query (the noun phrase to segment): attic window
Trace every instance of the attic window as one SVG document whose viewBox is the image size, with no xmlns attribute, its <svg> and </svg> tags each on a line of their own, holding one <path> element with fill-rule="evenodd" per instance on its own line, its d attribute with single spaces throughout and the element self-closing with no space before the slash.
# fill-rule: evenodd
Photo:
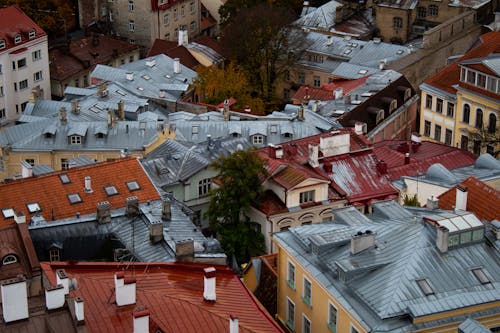
<svg viewBox="0 0 500 333">
<path fill-rule="evenodd" d="M 9 254 L 5 256 L 2 261 L 2 265 L 7 265 L 12 264 L 18 262 L 18 260 L 16 256 L 12 254 Z"/>
<path fill-rule="evenodd" d="M 22 36 L 18 34 L 15 36 L 14 43 L 16 44 L 20 43 L 22 41 L 21 37 Z"/>
<path fill-rule="evenodd" d="M 107 195 L 107 196 L 111 196 L 119 194 L 118 193 L 118 191 L 116 187 L 112 185 L 107 185 L 109 186 L 105 186 L 104 189 Z"/>
<path fill-rule="evenodd" d="M 29 203 L 26 205 L 30 213 L 35 213 L 39 211 L 41 211 L 41 209 L 38 203 L 36 202 L 32 202 L 34 203 Z"/>
<path fill-rule="evenodd" d="M 68 200 L 69 200 L 71 204 L 75 204 L 83 202 L 82 201 L 82 200 L 78 193 L 67 194 Z"/>
<path fill-rule="evenodd" d="M 131 191 L 136 191 L 141 189 L 138 183 L 136 182 L 138 181 L 128 181 L 130 182 L 126 182 L 126 184 L 127 188 Z"/>
<path fill-rule="evenodd" d="M 2 213 L 5 219 L 14 217 L 15 214 L 13 209 L 12 208 L 8 208 L 6 209 L 2 209 Z"/>
<path fill-rule="evenodd" d="M 67 174 L 63 173 L 65 174 L 60 174 L 59 177 L 62 183 L 62 184 L 66 184 L 71 183 L 71 182 Z"/>
<path fill-rule="evenodd" d="M 472 272 L 477 279 L 481 284 L 487 284 L 491 283 L 491 282 L 487 276 L 482 268 L 474 268 L 476 269 L 472 269 Z"/>
<path fill-rule="evenodd" d="M 34 29 L 33 29 L 29 31 L 29 39 L 31 39 L 35 37 L 36 35 L 36 33 Z"/>
<path fill-rule="evenodd" d="M 70 136 L 70 143 L 73 144 L 81 144 L 82 142 L 82 137 L 78 135 L 72 135 L 74 136 Z"/>
<path fill-rule="evenodd" d="M 416 281 L 421 290 L 424 294 L 426 296 L 432 295 L 434 294 L 434 290 L 432 288 L 429 284 L 427 280 L 428 279 L 421 279 Z"/>
<path fill-rule="evenodd" d="M 0 42 L 0 49 L 2 49 L 6 47 L 6 44 L 4 39 L 1 39 Z"/>
</svg>

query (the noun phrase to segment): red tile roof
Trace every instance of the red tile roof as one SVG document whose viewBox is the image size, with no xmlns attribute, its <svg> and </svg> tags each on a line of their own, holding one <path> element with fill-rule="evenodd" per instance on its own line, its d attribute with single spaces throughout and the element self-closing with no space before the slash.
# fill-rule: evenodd
<svg viewBox="0 0 500 333">
<path fill-rule="evenodd" d="M 467 151 L 442 144 L 427 141 L 423 141 L 416 151 L 410 149 L 410 162 L 405 165 L 405 155 L 407 150 L 404 150 L 405 143 L 409 148 L 408 141 L 404 140 L 385 140 L 374 144 L 374 152 L 378 161 L 383 160 L 387 165 L 387 170 L 390 180 L 396 180 L 403 176 L 413 176 L 425 173 L 430 166 L 435 163 L 440 163 L 448 169 L 452 169 L 473 164 L 478 157 Z"/>
<path fill-rule="evenodd" d="M 33 40 L 46 36 L 46 33 L 19 8 L 14 6 L 4 8 L 0 8 L 0 39 L 5 40 L 6 47 L 4 49 L 0 49 L 0 52 L 4 52 L 13 47 L 22 45 L 30 40 L 29 37 L 29 32 L 33 30 L 35 31 L 35 37 L 30 39 Z M 19 34 L 21 37 L 21 42 L 16 44 L 14 42 L 14 37 Z"/>
<path fill-rule="evenodd" d="M 239 317 L 239 329 L 241 333 L 260 332 L 283 332 L 263 307 L 245 287 L 237 275 L 226 266 L 210 266 L 216 268 L 216 302 L 207 302 L 203 301 L 203 269 L 209 266 L 200 264 L 188 263 L 117 263 L 42 263 L 42 268 L 51 284 L 55 285 L 56 281 L 55 273 L 57 269 L 64 269 L 68 276 L 77 280 L 78 289 L 71 292 L 72 296 L 81 296 L 85 303 L 85 325 L 89 332 L 133 332 L 133 313 L 136 306 L 145 306 L 150 312 L 150 329 L 159 329 L 166 333 L 212 332 L 216 333 L 229 331 L 229 315 Z M 115 302 L 114 289 L 114 274 L 118 271 L 125 271 L 125 277 L 136 277 L 136 304 L 118 307 Z"/>
<path fill-rule="evenodd" d="M 140 202 L 151 200 L 159 200 L 160 196 L 139 162 L 133 158 L 129 158 L 112 162 L 100 163 L 18 180 L 8 183 L 0 184 L 0 209 L 13 208 L 15 212 L 21 211 L 26 215 L 27 223 L 33 215 L 29 213 L 26 204 L 35 202 L 39 204 L 42 216 L 49 222 L 53 218 L 57 220 L 75 216 L 77 211 L 82 215 L 95 213 L 98 202 L 109 201 L 112 209 L 125 206 L 126 197 L 137 196 Z M 93 192 L 88 194 L 84 192 L 84 178 L 90 175 Z M 118 191 L 117 195 L 107 196 L 103 188 L 108 185 L 114 185 Z M 68 194 L 78 193 L 83 202 L 72 204 L 68 199 Z M 135 181 L 139 184 L 140 190 L 130 191 L 125 182 Z M 0 225 L 14 223 L 12 218 L 6 219 L 0 212 Z M 66 184 L 61 183 L 60 174 L 66 174 L 71 182 Z"/>
<path fill-rule="evenodd" d="M 335 95 L 334 91 L 338 88 L 343 88 L 343 94 L 347 94 L 358 87 L 364 84 L 368 76 L 357 79 L 353 80 L 337 80 L 330 83 L 324 85 L 320 88 L 317 88 L 305 86 L 301 86 L 297 92 L 293 95 L 292 100 L 296 100 L 301 101 L 305 99 L 312 100 L 317 100 L 324 101 L 333 100 Z"/>
<path fill-rule="evenodd" d="M 490 221 L 500 218 L 500 191 L 496 190 L 475 177 L 472 176 L 459 183 L 467 188 L 467 201 L 466 210 L 474 213 L 478 218 Z M 453 209 L 456 204 L 456 194 L 457 186 L 455 186 L 443 193 L 438 197 L 439 201 L 439 208 L 449 210 Z"/>
<path fill-rule="evenodd" d="M 453 86 L 459 83 L 460 71 L 459 62 L 469 59 L 481 58 L 493 53 L 500 53 L 500 31 L 495 31 L 484 34 L 480 37 L 481 43 L 463 56 L 434 75 L 426 79 L 424 82 L 432 86 L 451 93 L 455 95 L 456 90 Z"/>
</svg>

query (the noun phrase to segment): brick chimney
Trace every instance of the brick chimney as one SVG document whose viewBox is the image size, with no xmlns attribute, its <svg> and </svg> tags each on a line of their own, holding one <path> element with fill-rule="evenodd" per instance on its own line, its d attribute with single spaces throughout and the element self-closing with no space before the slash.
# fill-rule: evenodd
<svg viewBox="0 0 500 333">
<path fill-rule="evenodd" d="M 192 262 L 194 259 L 194 240 L 192 239 L 187 239 L 185 240 L 178 241 L 175 243 L 176 261 Z"/>
<path fill-rule="evenodd" d="M 111 221 L 110 207 L 110 203 L 107 201 L 97 202 L 97 208 L 96 219 L 99 224 L 103 224 L 108 223 Z"/>
<path fill-rule="evenodd" d="M 112 128 L 114 125 L 115 119 L 114 110 L 112 109 L 108 109 L 107 119 L 108 127 L 108 128 Z"/>
<path fill-rule="evenodd" d="M 63 307 L 65 303 L 65 299 L 64 286 L 61 284 L 59 284 L 55 286 L 49 286 L 45 288 L 45 295 L 46 307 L 49 311 Z"/>
<path fill-rule="evenodd" d="M 69 278 L 66 273 L 64 269 L 58 269 L 56 272 L 56 281 L 57 285 L 61 284 L 64 288 L 64 293 L 65 295 L 69 294 Z"/>
<path fill-rule="evenodd" d="M 139 213 L 139 205 L 138 198 L 137 196 L 134 196 L 126 198 L 126 216 L 130 218 L 130 217 L 134 217 L 138 215 Z"/>
<path fill-rule="evenodd" d="M 467 200 L 468 194 L 467 187 L 466 187 L 459 184 L 456 187 L 456 198 L 455 209 L 465 211 L 467 210 Z"/>
<path fill-rule="evenodd" d="M 154 221 L 150 223 L 149 229 L 150 233 L 150 239 L 152 243 L 157 243 L 163 240 L 163 222 L 159 220 L 158 221 Z"/>
<path fill-rule="evenodd" d="M 372 247 L 374 247 L 375 243 L 375 238 L 376 234 L 369 230 L 367 230 L 364 232 L 360 231 L 351 237 L 351 241 L 350 246 L 351 244 L 350 252 L 354 255 Z"/>
<path fill-rule="evenodd" d="M 71 103 L 71 112 L 74 114 L 79 114 L 80 112 L 80 108 L 79 104 L 77 100 L 72 100 Z"/>
<path fill-rule="evenodd" d="M 162 220 L 165 221 L 170 221 L 171 219 L 171 205 L 170 201 L 164 200 L 162 202 Z"/>
<path fill-rule="evenodd" d="M 123 121 L 125 118 L 125 106 L 123 100 L 120 100 L 118 103 L 118 117 L 120 121 Z"/>
<path fill-rule="evenodd" d="M 59 110 L 59 119 L 61 124 L 66 124 L 67 122 L 67 111 L 65 107 L 61 107 Z"/>
<path fill-rule="evenodd" d="M 116 272 L 115 275 L 115 290 L 116 304 L 119 306 L 134 304 L 136 303 L 136 282 L 135 278 L 125 278 L 123 272 Z"/>
<path fill-rule="evenodd" d="M 204 288 L 203 297 L 205 301 L 214 302 L 216 301 L 216 269 L 213 267 L 209 267 L 204 269 Z"/>
<path fill-rule="evenodd" d="M 2 281 L 1 286 L 2 311 L 3 313 L 3 321 L 7 323 L 28 318 L 29 317 L 27 287 L 26 278 L 20 276 L 15 278 Z"/>
<path fill-rule="evenodd" d="M 304 112 L 304 107 L 302 106 L 300 106 L 298 110 L 297 117 L 297 119 L 302 121 L 303 120 L 305 119 L 304 114 L 305 110 Z"/>
<path fill-rule="evenodd" d="M 133 333 L 149 333 L 149 321 L 150 311 L 146 309 L 142 309 L 144 310 L 136 310 L 133 314 Z"/>
<path fill-rule="evenodd" d="M 230 315 L 229 323 L 230 327 L 229 331 L 231 331 L 228 333 L 239 333 L 239 318 L 232 315 Z"/>
</svg>

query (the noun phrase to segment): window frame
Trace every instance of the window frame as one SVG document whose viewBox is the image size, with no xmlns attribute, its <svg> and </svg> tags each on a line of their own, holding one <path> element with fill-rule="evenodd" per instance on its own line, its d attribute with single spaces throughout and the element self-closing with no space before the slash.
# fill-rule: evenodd
<svg viewBox="0 0 500 333">
<path fill-rule="evenodd" d="M 309 191 L 304 191 L 299 193 L 299 202 L 300 204 L 304 204 L 308 203 L 315 202 L 315 190 L 307 190 Z"/>
<path fill-rule="evenodd" d="M 129 31 L 134 32 L 135 32 L 135 20 L 129 20 Z"/>
<path fill-rule="evenodd" d="M 252 144 L 256 145 L 259 144 L 264 144 L 265 140 L 264 139 L 264 135 L 260 134 L 256 134 L 252 136 Z"/>
<path fill-rule="evenodd" d="M 471 108 L 469 104 L 465 103 L 462 108 L 462 117 L 461 122 L 465 124 L 470 124 L 470 112 Z M 466 116 L 467 114 L 467 118 Z"/>
<path fill-rule="evenodd" d="M 312 331 L 312 324 L 310 319 L 303 313 L 302 314 L 302 333 L 311 333 Z M 306 323 L 308 323 L 308 328 L 306 331 Z"/>
<path fill-rule="evenodd" d="M 289 259 L 287 262 L 287 272 L 286 281 L 289 287 L 290 286 L 294 291 L 296 288 L 296 267 Z"/>
<path fill-rule="evenodd" d="M 336 306 L 329 300 L 328 303 L 328 311 L 327 316 L 328 314 L 327 322 L 327 326 L 329 330 L 335 333 L 337 332 L 338 324 L 338 310 Z M 332 317 L 333 312 L 334 313 L 334 317 Z M 332 308 L 335 311 L 331 311 Z"/>
<path fill-rule="evenodd" d="M 429 16 L 433 17 L 437 17 L 439 14 L 439 7 L 436 5 L 429 5 L 428 11 L 429 15 Z"/>
<path fill-rule="evenodd" d="M 295 329 L 295 304 L 291 299 L 287 297 L 286 312 L 286 318 L 285 322 L 286 326 L 290 328 L 293 332 Z M 292 314 L 290 314 L 290 305 L 292 305 Z"/>
<path fill-rule="evenodd" d="M 10 253 L 6 255 L 2 258 L 2 266 L 7 265 L 9 265 L 14 264 L 19 262 L 18 257 L 14 254 Z"/>
<path fill-rule="evenodd" d="M 212 179 L 210 178 L 204 178 L 198 182 L 198 196 L 201 197 L 209 195 L 211 188 L 212 183 Z"/>
<path fill-rule="evenodd" d="M 302 300 L 309 306 L 307 307 L 312 307 L 312 282 L 305 276 L 303 276 L 302 293 Z M 307 287 L 306 289 L 307 284 L 309 287 L 308 286 L 309 295 L 306 295 Z"/>
<path fill-rule="evenodd" d="M 442 130 L 442 126 L 437 124 L 435 124 L 434 129 L 434 140 L 441 142 Z"/>
</svg>

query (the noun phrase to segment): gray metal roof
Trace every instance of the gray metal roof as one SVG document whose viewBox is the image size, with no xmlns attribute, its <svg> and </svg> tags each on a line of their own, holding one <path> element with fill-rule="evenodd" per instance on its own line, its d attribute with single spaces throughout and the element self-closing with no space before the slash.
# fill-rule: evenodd
<svg viewBox="0 0 500 333">
<path fill-rule="evenodd" d="M 211 48 L 202 44 L 197 43 L 195 42 L 191 42 L 184 46 L 189 50 L 193 50 L 194 51 L 202 54 L 214 64 L 218 64 L 224 61 L 225 58 L 217 52 Z"/>
<path fill-rule="evenodd" d="M 424 221 L 422 217 L 434 213 L 423 209 L 406 209 L 391 200 L 373 204 L 375 214 L 367 217 L 352 207 L 334 210 L 335 223 L 303 226 L 274 234 L 275 240 L 296 258 L 299 264 L 306 268 L 322 285 L 371 332 L 405 332 L 415 330 L 409 317 L 417 317 L 500 300 L 500 261 L 499 252 L 494 250 L 483 241 L 450 249 L 446 254 L 442 254 L 435 245 L 436 237 L 436 227 L 432 224 Z M 353 234 L 370 230 L 376 234 L 375 248 L 368 249 L 355 255 L 350 254 L 350 242 L 343 240 L 347 234 Z M 311 253 L 310 242 L 315 236 L 331 240 L 331 246 L 318 254 Z M 481 284 L 471 272 L 472 268 L 482 268 L 491 283 Z M 433 290 L 433 294 L 426 296 L 415 282 L 420 279 L 426 279 Z"/>
<path fill-rule="evenodd" d="M 35 175 L 35 176 L 44 174 L 49 173 L 55 171 L 55 170 L 50 167 L 50 166 L 42 164 L 40 164 L 32 166 L 33 175 Z"/>
<path fill-rule="evenodd" d="M 468 318 L 468 319 L 461 323 L 458 328 L 459 329 L 459 333 L 490 333 L 491 331 L 481 324 L 475 320 Z"/>
<path fill-rule="evenodd" d="M 306 15 L 303 15 L 293 23 L 294 25 L 306 28 L 317 28 L 325 30 L 329 29 L 335 25 L 336 13 L 337 6 L 338 7 L 344 6 L 342 4 L 336 1 L 332 0 L 313 10 L 310 6 L 307 14 L 303 12 Z"/>
</svg>

